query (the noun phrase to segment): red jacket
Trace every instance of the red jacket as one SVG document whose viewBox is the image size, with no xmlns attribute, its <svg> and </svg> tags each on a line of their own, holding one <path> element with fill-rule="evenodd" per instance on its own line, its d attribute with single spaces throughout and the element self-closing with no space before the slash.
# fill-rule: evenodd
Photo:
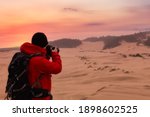
<svg viewBox="0 0 150 117">
<path fill-rule="evenodd" d="M 21 52 L 23 52 L 27 54 L 41 53 L 43 55 L 41 56 L 37 56 L 32 58 L 29 63 L 29 79 L 30 85 L 34 84 L 36 80 L 40 75 L 41 74 L 43 74 L 41 79 L 40 82 L 41 88 L 51 91 L 51 74 L 55 74 L 60 73 L 62 69 L 62 65 L 60 57 L 58 53 L 56 52 L 52 52 L 52 61 L 50 61 L 47 59 L 46 58 L 46 51 L 45 49 L 38 46 L 34 45 L 30 43 L 24 43 L 20 48 Z M 44 98 L 34 98 L 37 99 L 50 99 L 50 97 L 46 97 Z"/>
</svg>

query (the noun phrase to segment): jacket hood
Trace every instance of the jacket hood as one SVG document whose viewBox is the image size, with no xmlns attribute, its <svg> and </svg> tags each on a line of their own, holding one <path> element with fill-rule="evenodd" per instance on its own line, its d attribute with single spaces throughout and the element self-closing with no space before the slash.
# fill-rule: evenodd
<svg viewBox="0 0 150 117">
<path fill-rule="evenodd" d="M 22 44 L 20 48 L 20 51 L 27 54 L 31 54 L 40 53 L 44 56 L 46 55 L 46 50 L 45 49 L 40 47 L 27 42 L 23 44 Z"/>
</svg>

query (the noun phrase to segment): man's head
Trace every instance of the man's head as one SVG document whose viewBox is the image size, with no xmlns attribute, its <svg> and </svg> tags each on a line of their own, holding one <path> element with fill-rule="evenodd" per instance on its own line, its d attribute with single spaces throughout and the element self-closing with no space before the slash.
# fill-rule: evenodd
<svg viewBox="0 0 150 117">
<path fill-rule="evenodd" d="M 32 44 L 39 46 L 43 48 L 48 44 L 48 42 L 47 38 L 45 34 L 41 32 L 38 32 L 34 34 L 32 38 Z"/>
</svg>

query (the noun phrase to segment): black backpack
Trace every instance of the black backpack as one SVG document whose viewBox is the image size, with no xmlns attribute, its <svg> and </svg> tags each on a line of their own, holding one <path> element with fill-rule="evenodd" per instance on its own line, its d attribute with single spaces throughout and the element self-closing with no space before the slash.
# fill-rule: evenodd
<svg viewBox="0 0 150 117">
<path fill-rule="evenodd" d="M 30 86 L 28 79 L 28 65 L 31 58 L 36 56 L 40 56 L 42 54 L 38 53 L 30 55 L 24 54 L 26 53 L 18 52 L 13 56 L 13 57 L 9 65 L 8 70 L 8 78 L 6 86 L 6 91 L 5 91 L 7 94 L 6 99 L 19 100 L 30 100 L 34 97 L 39 97 L 50 96 L 50 93 L 46 90 L 38 88 L 34 88 L 33 86 Z M 40 75 L 36 82 L 40 80 L 42 75 Z M 36 84 L 35 82 L 34 84 Z"/>
</svg>

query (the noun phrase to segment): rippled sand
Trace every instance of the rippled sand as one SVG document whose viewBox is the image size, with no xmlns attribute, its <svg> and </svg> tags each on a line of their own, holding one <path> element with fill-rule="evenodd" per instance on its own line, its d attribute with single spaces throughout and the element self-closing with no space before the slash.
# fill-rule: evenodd
<svg viewBox="0 0 150 117">
<path fill-rule="evenodd" d="M 61 49 L 60 53 L 62 58 L 63 65 L 63 69 L 61 73 L 57 75 L 53 75 L 52 83 L 52 91 L 54 99 L 65 100 L 73 100 L 71 99 L 80 100 L 96 100 L 107 99 L 111 100 L 126 99 L 150 99 L 150 49 L 144 46 L 138 46 L 134 43 L 124 43 L 120 46 L 115 48 L 106 50 L 102 50 L 103 44 L 99 42 L 85 42 L 77 48 L 67 49 Z M 0 52 L 0 99 L 4 99 L 5 95 L 4 91 L 6 83 L 8 73 L 7 72 L 7 68 L 12 56 L 16 51 L 7 51 L 5 52 Z"/>
</svg>

